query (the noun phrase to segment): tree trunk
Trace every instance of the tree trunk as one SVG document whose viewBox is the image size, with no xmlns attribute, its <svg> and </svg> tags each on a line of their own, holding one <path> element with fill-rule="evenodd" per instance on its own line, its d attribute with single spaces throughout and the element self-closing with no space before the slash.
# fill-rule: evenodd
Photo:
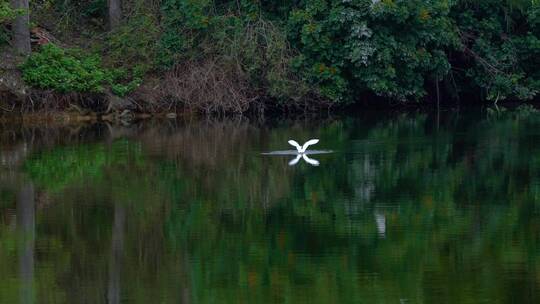
<svg viewBox="0 0 540 304">
<path fill-rule="evenodd" d="M 13 46 L 17 52 L 21 54 L 26 55 L 30 54 L 31 50 L 30 38 L 29 19 L 29 0 L 11 0 L 12 7 L 15 9 L 24 11 L 22 15 L 18 15 L 13 22 Z"/>
<path fill-rule="evenodd" d="M 108 10 L 109 24 L 109 28 L 112 30 L 116 29 L 119 25 L 121 20 L 122 15 L 121 6 L 121 0 L 107 0 L 108 2 Z"/>
</svg>

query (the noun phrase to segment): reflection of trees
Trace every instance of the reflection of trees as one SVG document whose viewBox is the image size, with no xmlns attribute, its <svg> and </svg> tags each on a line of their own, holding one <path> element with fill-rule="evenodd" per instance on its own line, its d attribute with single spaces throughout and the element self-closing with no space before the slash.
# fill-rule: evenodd
<svg viewBox="0 0 540 304">
<path fill-rule="evenodd" d="M 347 303 L 359 299 L 372 303 L 394 303 L 401 299 L 417 302 L 474 302 L 481 290 L 488 301 L 513 298 L 521 302 L 530 302 L 538 292 L 540 217 L 537 212 L 540 196 L 540 146 L 535 140 L 540 121 L 508 117 L 490 121 L 454 117 L 442 118 L 437 128 L 429 115 L 409 114 L 374 122 L 352 119 L 310 125 L 276 124 L 271 128 L 260 127 L 244 122 L 205 122 L 172 127 L 141 127 L 140 135 L 107 142 L 53 145 L 30 155 L 23 165 L 37 187 L 50 195 L 45 216 L 37 212 L 37 240 L 52 245 L 39 262 L 55 269 L 47 292 L 36 284 L 37 292 L 65 294 L 65 298 L 73 299 L 82 294 L 87 295 L 90 302 L 100 302 L 107 296 L 112 303 L 124 294 L 141 302 L 282 302 Z M 259 152 L 283 148 L 289 138 L 309 138 L 314 134 L 337 153 L 321 158 L 321 168 L 307 166 L 287 167 L 287 159 L 260 157 Z M 7 239 L 8 224 L 0 227 L 0 241 Z M 36 272 L 33 279 L 40 282 L 45 277 Z M 531 292 L 515 294 L 525 288 Z"/>
<path fill-rule="evenodd" d="M 204 201 L 220 200 L 220 192 L 206 192 L 184 199 L 199 205 L 172 219 L 185 222 L 172 230 L 184 232 L 179 237 L 189 246 L 197 271 L 207 274 L 197 285 L 206 287 L 196 290 L 205 302 L 219 297 L 257 302 L 274 296 L 292 301 L 306 297 L 305 290 L 298 287 L 298 280 L 315 292 L 312 299 L 316 302 L 334 302 L 337 295 L 328 290 L 341 290 L 350 299 L 362 298 L 369 302 L 393 302 L 401 297 L 415 301 L 436 301 L 439 290 L 452 302 L 464 302 L 475 298 L 474 289 L 495 291 L 489 299 L 510 297 L 515 278 L 500 276 L 501 268 L 514 272 L 529 286 L 539 286 L 531 269 L 537 269 L 538 245 L 530 233 L 540 220 L 533 211 L 538 201 L 538 179 L 540 166 L 536 159 L 540 146 L 530 143 L 531 135 L 527 130 L 537 130 L 538 124 L 525 120 L 479 121 L 460 133 L 455 124 L 443 125 L 437 131 L 427 128 L 428 116 L 402 116 L 369 128 L 366 134 L 358 138 L 354 131 L 356 122 L 346 122 L 351 131 L 343 140 L 354 145 L 355 154 L 329 160 L 332 170 L 311 172 L 299 175 L 281 175 L 292 188 L 286 195 L 274 199 L 272 208 L 262 213 L 256 210 L 242 211 L 245 205 L 238 204 L 231 210 L 220 204 L 204 204 Z M 379 239 L 381 227 L 380 218 L 384 218 L 386 239 Z M 246 188 L 261 181 L 255 176 L 247 181 Z M 198 238 L 200 231 L 204 231 L 204 241 Z M 532 235 L 538 235 L 539 230 L 535 227 Z M 275 170 L 271 165 L 262 170 Z M 321 256 L 313 261 L 312 255 Z"/>
<path fill-rule="evenodd" d="M 108 303 L 115 304 L 120 303 L 120 292 L 121 288 L 120 283 L 121 277 L 120 279 L 122 257 L 124 253 L 124 238 L 125 208 L 119 203 L 114 203 L 114 220 L 112 230 L 112 238 L 111 255 L 109 263 L 109 268 L 108 299 Z"/>
<path fill-rule="evenodd" d="M 20 303 L 34 303 L 34 271 L 35 264 L 34 259 L 35 237 L 35 199 L 34 186 L 31 184 L 26 184 L 22 186 L 18 196 L 17 205 L 17 224 L 20 231 L 19 242 L 19 266 L 20 270 L 19 275 L 20 285 Z"/>
<path fill-rule="evenodd" d="M 254 204 L 258 206 L 265 205 L 272 201 L 269 197 L 278 197 L 289 191 L 287 182 L 280 178 L 287 173 L 287 164 L 283 163 L 272 170 L 264 170 L 264 164 L 259 157 L 261 143 L 266 136 L 262 130 L 242 121 L 232 121 L 212 122 L 206 121 L 201 123 L 189 124 L 171 132 L 165 132 L 158 128 L 144 132 L 141 137 L 143 144 L 144 150 L 149 157 L 156 157 L 166 160 L 169 172 L 163 172 L 175 179 L 179 179 L 178 183 L 183 186 L 183 195 L 197 196 L 201 193 L 211 193 L 220 194 L 212 197 L 212 202 L 222 204 Z"/>
</svg>

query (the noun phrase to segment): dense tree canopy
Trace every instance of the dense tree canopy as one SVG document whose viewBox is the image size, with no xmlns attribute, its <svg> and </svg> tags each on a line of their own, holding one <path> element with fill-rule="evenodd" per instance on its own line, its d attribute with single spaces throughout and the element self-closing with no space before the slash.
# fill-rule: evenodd
<svg viewBox="0 0 540 304">
<path fill-rule="evenodd" d="M 116 81 L 103 81 L 103 85 L 110 85 L 116 94 L 125 95 L 135 90 L 151 75 L 158 75 L 186 91 L 214 92 L 213 96 L 225 94 L 222 87 L 214 83 L 233 78 L 235 96 L 249 100 L 267 96 L 278 103 L 306 99 L 333 102 L 352 102 L 374 95 L 392 100 L 407 101 L 421 101 L 441 91 L 447 99 L 468 98 L 497 101 L 506 99 L 530 100 L 535 98 L 540 88 L 539 60 L 540 56 L 540 1 L 534 0 L 436 0 L 432 1 L 410 0 L 286 0 L 277 2 L 239 1 L 135 0 L 122 2 L 98 0 L 73 1 L 43 0 L 33 3 L 31 23 L 49 30 L 67 47 L 83 47 L 87 52 L 102 55 L 104 68 L 116 68 Z M 13 11 L 4 0 L 0 5 L 0 21 L 4 30 L 13 16 Z M 165 87 L 162 94 L 185 103 L 193 97 L 176 94 L 170 87 Z M 195 88 L 202 83 L 212 89 Z M 41 75 L 43 79 L 51 79 L 47 73 Z M 42 83 L 37 87 L 56 86 Z"/>
</svg>

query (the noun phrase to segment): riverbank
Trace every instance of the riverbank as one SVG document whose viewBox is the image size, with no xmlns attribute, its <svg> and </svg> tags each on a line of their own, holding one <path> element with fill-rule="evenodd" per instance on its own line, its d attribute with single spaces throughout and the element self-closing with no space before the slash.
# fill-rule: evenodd
<svg viewBox="0 0 540 304">
<path fill-rule="evenodd" d="M 108 120 L 140 118 L 182 115 L 241 114 L 269 111 L 313 111 L 333 105 L 314 94 L 306 94 L 281 102 L 246 83 L 234 83 L 239 80 L 235 75 L 223 74 L 214 67 L 196 67 L 196 63 L 191 63 L 183 68 L 176 67 L 160 75 L 156 72 L 149 72 L 137 79 L 137 84 L 127 92 L 121 93 L 116 90 L 118 84 L 112 81 L 115 70 L 111 69 L 96 70 L 100 66 L 88 66 L 83 62 L 89 58 L 78 56 L 73 56 L 54 45 L 36 46 L 37 50 L 46 49 L 43 54 L 37 52 L 41 62 L 37 63 L 30 58 L 15 55 L 8 48 L 0 52 L 0 58 L 4 59 L 0 67 L 0 115 L 41 113 L 47 117 L 56 116 L 78 117 L 83 120 L 93 118 Z M 32 82 L 35 77 L 51 85 L 51 88 Z M 109 79 L 103 83 L 95 83 L 97 77 Z M 82 92 L 70 91 L 83 86 L 87 91 Z"/>
<path fill-rule="evenodd" d="M 266 113 L 281 115 L 290 115 L 310 113 L 321 113 L 360 112 L 368 110 L 408 111 L 416 109 L 474 107 L 482 106 L 491 107 L 497 112 L 499 108 L 516 108 L 520 106 L 534 108 L 537 103 L 536 99 L 524 101 L 516 100 L 505 100 L 501 101 L 479 100 L 472 94 L 462 94 L 462 98 L 451 95 L 440 96 L 441 92 L 433 92 L 422 101 L 408 102 L 399 101 L 370 94 L 360 97 L 353 103 L 337 103 L 326 100 L 315 94 L 308 95 L 285 102 L 274 99 L 260 91 L 254 91 L 249 98 L 221 90 L 200 87 L 194 91 L 192 82 L 188 85 L 170 84 L 175 81 L 172 77 L 178 77 L 178 71 L 169 72 L 165 75 L 147 74 L 135 89 L 124 96 L 118 96 L 109 87 L 99 92 L 58 92 L 52 89 L 43 89 L 30 86 L 24 81 L 20 67 L 25 62 L 25 58 L 14 56 L 10 51 L 3 51 L 0 55 L 4 60 L 0 63 L 0 121 L 5 121 L 68 122 L 101 121 L 127 123 L 142 119 L 159 118 L 172 119 L 177 117 L 208 116 L 237 114 L 252 116 L 260 116 Z M 223 85 L 209 82 L 207 78 L 205 86 Z M 240 98 L 236 103 L 230 99 L 236 96 Z M 194 98 L 189 102 L 184 98 Z"/>
<path fill-rule="evenodd" d="M 0 8 L 0 38 L 0 63 L 0 106 L 2 111 L 35 112 L 78 112 L 82 115 L 115 116 L 192 112 L 205 115 L 270 111 L 326 111 L 328 107 L 340 108 L 380 101 L 382 106 L 402 105 L 416 107 L 420 105 L 485 103 L 498 104 L 504 101 L 535 102 L 540 91 L 540 47 L 540 3 L 532 0 L 518 3 L 483 0 L 473 6 L 467 1 L 435 1 L 362 1 L 351 3 L 347 1 L 288 1 L 278 4 L 224 1 L 217 4 L 210 1 L 163 0 L 158 2 L 128 1 L 119 7 L 110 2 L 82 1 L 52 2 L 47 5 L 32 4 L 26 15 L 7 10 L 6 4 Z M 11 56 L 10 52 L 22 53 L 23 57 Z M 19 35 L 23 24 L 24 35 Z"/>
</svg>

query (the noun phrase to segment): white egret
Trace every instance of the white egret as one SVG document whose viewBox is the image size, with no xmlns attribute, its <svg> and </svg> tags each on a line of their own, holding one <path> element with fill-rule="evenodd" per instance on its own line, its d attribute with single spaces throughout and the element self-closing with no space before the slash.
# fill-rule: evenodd
<svg viewBox="0 0 540 304">
<path fill-rule="evenodd" d="M 296 148 L 298 153 L 301 154 L 305 153 L 308 147 L 308 146 L 316 144 L 319 142 L 319 139 L 311 139 L 304 143 L 304 145 L 300 146 L 299 143 L 294 140 L 289 140 L 288 143 Z"/>
<path fill-rule="evenodd" d="M 296 148 L 296 151 L 292 150 L 283 150 L 267 152 L 260 154 L 267 155 L 294 155 L 295 157 L 288 162 L 289 166 L 293 166 L 299 163 L 301 159 L 307 163 L 313 166 L 319 166 L 320 162 L 317 160 L 309 157 L 308 155 L 326 154 L 334 152 L 331 150 L 307 150 L 308 147 L 318 143 L 320 139 L 312 139 L 305 142 L 301 147 L 299 143 L 294 140 L 289 140 L 288 143 Z"/>
</svg>

